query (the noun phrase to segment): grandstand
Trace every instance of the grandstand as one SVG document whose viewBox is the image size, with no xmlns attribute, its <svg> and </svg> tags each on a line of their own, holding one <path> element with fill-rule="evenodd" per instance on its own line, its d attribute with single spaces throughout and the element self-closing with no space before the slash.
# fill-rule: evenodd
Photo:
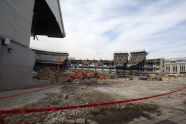
<svg viewBox="0 0 186 124">
<path fill-rule="evenodd" d="M 144 67 L 144 62 L 145 64 L 146 57 L 148 53 L 144 50 L 144 51 L 131 52 L 130 54 L 130 58 L 128 62 L 127 66 L 129 69 L 133 69 L 138 68 L 139 69 Z"/>
<path fill-rule="evenodd" d="M 129 54 L 126 52 L 116 52 L 118 53 L 114 53 L 114 64 L 116 68 L 116 74 L 121 77 L 125 77 L 125 71 L 127 66 Z"/>
<path fill-rule="evenodd" d="M 126 53 L 114 53 L 114 64 L 116 67 L 120 66 L 124 67 L 123 66 L 125 67 L 127 65 L 128 59 L 129 54 L 125 52 Z"/>
<path fill-rule="evenodd" d="M 34 70 L 37 71 L 46 67 L 48 67 L 52 69 L 56 70 L 57 68 L 58 63 L 60 63 L 61 67 L 60 65 L 61 69 L 63 66 L 67 66 L 65 65 L 68 59 L 69 54 L 66 52 L 60 52 L 48 51 L 44 50 L 32 49 L 35 53 L 35 63 Z M 61 56 L 61 60 L 60 58 Z"/>
</svg>

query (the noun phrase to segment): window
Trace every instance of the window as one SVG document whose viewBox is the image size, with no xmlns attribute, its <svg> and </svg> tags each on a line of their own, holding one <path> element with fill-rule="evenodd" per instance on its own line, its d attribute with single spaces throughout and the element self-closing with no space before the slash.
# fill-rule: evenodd
<svg viewBox="0 0 186 124">
<path fill-rule="evenodd" d="M 166 72 L 170 72 L 170 66 L 166 66 Z"/>
<path fill-rule="evenodd" d="M 183 66 L 180 66 L 180 72 L 184 71 L 183 70 Z"/>
<path fill-rule="evenodd" d="M 177 72 L 177 66 L 173 66 L 173 72 Z"/>
</svg>

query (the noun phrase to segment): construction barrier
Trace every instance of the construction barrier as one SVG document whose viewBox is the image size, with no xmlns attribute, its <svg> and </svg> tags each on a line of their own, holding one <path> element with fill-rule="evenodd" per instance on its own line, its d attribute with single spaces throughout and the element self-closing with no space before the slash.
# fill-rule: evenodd
<svg viewBox="0 0 186 124">
<path fill-rule="evenodd" d="M 116 104 L 127 103 L 131 102 L 144 100 L 153 98 L 163 96 L 170 94 L 186 89 L 186 87 L 175 91 L 170 92 L 156 95 L 147 97 L 133 99 L 121 101 L 108 102 L 104 103 L 90 104 L 79 105 L 73 106 L 61 107 L 45 108 L 29 109 L 25 109 L 9 110 L 0 110 L 0 115 L 5 114 L 24 114 L 31 113 L 46 112 L 52 111 L 55 112 L 53 111 L 66 110 L 76 109 L 85 108 L 96 107 L 103 106 L 112 105 Z"/>
<path fill-rule="evenodd" d="M 10 98 L 24 95 L 29 94 L 40 91 L 45 90 L 52 88 L 59 87 L 59 85 L 55 86 L 57 85 L 53 86 L 51 86 L 43 88 L 42 88 L 35 90 L 21 93 L 18 93 L 13 95 L 2 97 L 0 97 L 0 100 L 2 100 Z"/>
</svg>

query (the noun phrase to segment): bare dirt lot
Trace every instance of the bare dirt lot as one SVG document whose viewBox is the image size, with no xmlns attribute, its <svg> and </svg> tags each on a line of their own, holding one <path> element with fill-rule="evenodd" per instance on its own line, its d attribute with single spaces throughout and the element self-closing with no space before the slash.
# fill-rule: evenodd
<svg viewBox="0 0 186 124">
<path fill-rule="evenodd" d="M 169 124 L 182 123 L 186 123 L 186 91 L 183 91 L 165 96 L 160 97 L 147 100 L 140 101 L 129 103 L 121 104 L 99 107 L 91 108 L 87 108 L 65 111 L 38 113 L 19 115 L 7 115 L 6 118 L 7 122 L 12 124 L 19 123 L 72 123 L 78 123 L 97 124 L 95 123 L 104 124 L 112 124 L 135 123 L 157 123 L 161 124 L 165 123 Z M 23 108 L 40 108 L 66 106 L 73 105 L 90 104 L 130 99 L 144 97 L 164 93 L 186 87 L 186 79 L 179 79 L 168 81 L 145 81 L 135 80 L 117 79 L 101 80 L 92 79 L 88 80 L 77 80 L 70 83 L 66 83 L 62 84 L 61 88 L 61 92 L 57 94 L 46 94 L 49 96 L 37 102 L 32 103 L 22 107 Z"/>
</svg>

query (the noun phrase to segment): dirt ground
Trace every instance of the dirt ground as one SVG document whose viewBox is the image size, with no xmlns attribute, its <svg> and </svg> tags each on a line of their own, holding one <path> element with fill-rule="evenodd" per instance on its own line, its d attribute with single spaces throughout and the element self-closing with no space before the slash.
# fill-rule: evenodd
<svg viewBox="0 0 186 124">
<path fill-rule="evenodd" d="M 63 83 L 61 87 L 61 92 L 58 94 L 46 94 L 49 96 L 37 102 L 23 106 L 24 109 L 29 108 L 40 108 L 66 106 L 72 105 L 91 104 L 96 103 L 107 102 L 137 98 L 149 96 L 168 92 L 182 88 L 186 86 L 186 79 L 179 79 L 168 81 L 143 81 L 137 80 L 115 79 L 101 80 L 93 79 L 88 80 L 77 80 L 70 83 Z M 113 124 L 128 123 L 133 122 L 137 119 L 141 118 L 152 119 L 152 115 L 157 116 L 162 116 L 164 108 L 183 111 L 186 116 L 186 91 L 180 92 L 160 97 L 142 101 L 122 104 L 113 105 L 100 107 L 90 108 L 76 109 L 78 110 L 62 111 L 52 112 L 38 113 L 19 115 L 7 115 L 6 118 L 7 122 L 12 124 L 19 123 L 79 123 L 83 120 L 87 124 L 91 121 L 91 123 L 108 124 Z M 75 121 L 79 119 L 80 121 Z"/>
</svg>

